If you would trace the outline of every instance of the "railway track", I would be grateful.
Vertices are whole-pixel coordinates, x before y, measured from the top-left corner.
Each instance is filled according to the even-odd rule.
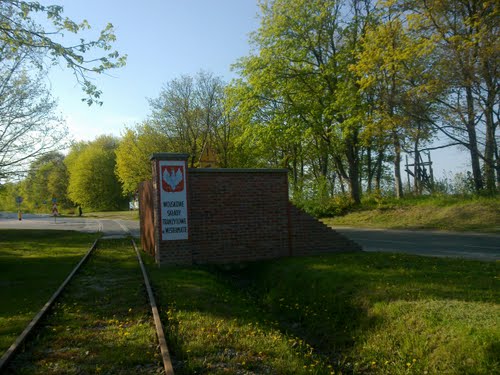
[[[161,357],[162,369],[147,368],[140,365],[130,369],[130,373],[148,373],[173,375],[173,370],[158,310],[146,270],[134,240],[129,243],[98,239],[94,243],[68,276],[0,359],[0,374],[16,374],[19,366],[26,362],[35,361],[37,366],[50,366],[50,360],[44,359],[56,353],[67,362],[74,358],[76,368],[71,369],[78,372],[78,366],[89,366],[82,363],[88,358],[98,374],[101,370],[99,363],[100,357],[109,347],[126,348],[131,346],[129,338],[135,335],[138,339],[143,340],[143,331],[154,328],[156,335],[149,334],[148,339],[157,341],[149,344],[149,349],[159,349],[159,353],[151,354],[154,358]],[[136,355],[133,351],[147,351],[148,348],[134,347],[129,357]],[[130,253],[123,250],[124,245],[129,248]],[[101,246],[108,251],[99,252]],[[52,339],[39,339],[53,335]],[[59,369],[54,373],[65,373]],[[56,343],[63,340],[64,344]],[[117,371],[125,374],[122,369]],[[79,343],[79,339],[85,343]]]

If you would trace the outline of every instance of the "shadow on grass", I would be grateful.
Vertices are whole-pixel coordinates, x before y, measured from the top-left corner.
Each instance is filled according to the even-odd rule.
[[[370,368],[370,363],[355,366],[353,362],[358,360],[354,349],[361,347],[371,332],[376,332],[388,323],[384,314],[374,313],[374,306],[386,306],[396,302],[419,303],[423,301],[453,301],[494,303],[499,300],[499,292],[495,285],[496,265],[492,263],[430,258],[407,255],[367,253],[353,253],[319,257],[291,258],[232,266],[150,269],[169,335],[169,344],[177,361],[177,370],[181,374],[207,370],[206,362],[223,362],[224,347],[232,348],[243,362],[258,364],[254,355],[243,356],[242,352],[257,352],[251,344],[242,344],[243,336],[228,341],[217,331],[210,344],[195,331],[220,321],[236,322],[242,336],[246,335],[244,328],[249,325],[257,326],[270,336],[278,331],[285,340],[291,340],[290,349],[299,360],[296,369],[285,373],[309,373],[311,363],[316,363],[315,374],[328,373],[328,364],[344,373],[377,371]],[[287,356],[282,352],[267,356],[259,369],[282,374],[278,358]],[[412,307],[395,303],[402,311],[393,314],[405,316]],[[315,356],[306,356],[312,347]],[[402,366],[406,366],[405,358],[401,358]],[[297,343],[301,343],[300,350],[296,350]],[[418,307],[425,310],[428,306]]]
[[[0,355],[4,352],[12,343],[38,311],[48,300],[90,247],[96,236],[93,235],[62,231],[0,230]]]

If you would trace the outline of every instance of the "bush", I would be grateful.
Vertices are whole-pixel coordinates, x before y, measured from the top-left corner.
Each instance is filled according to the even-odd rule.
[[[354,201],[347,195],[337,195],[333,197],[316,198],[305,200],[294,200],[295,205],[314,217],[331,217],[344,215],[354,209],[355,205]]]

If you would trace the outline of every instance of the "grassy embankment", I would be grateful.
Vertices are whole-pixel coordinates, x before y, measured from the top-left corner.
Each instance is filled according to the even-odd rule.
[[[209,373],[214,374],[341,374],[437,374],[490,374],[500,372],[500,293],[497,264],[493,263],[389,254],[358,253],[305,258],[294,258],[250,264],[232,269],[206,267],[158,269],[150,266],[151,275],[160,303],[177,374]]]
[[[15,357],[7,373],[22,374],[159,374],[162,368],[157,347],[157,340],[137,258],[128,240],[106,240],[100,242],[97,249],[88,262],[75,277],[38,330],[35,339],[29,341],[24,351]]]
[[[366,201],[359,207],[345,215],[332,218],[326,218],[322,220],[328,225],[397,229],[417,229],[482,232],[500,233],[500,197],[494,197],[490,198],[482,197],[429,196],[406,198],[401,200],[391,199],[383,199],[377,200],[372,198]]]

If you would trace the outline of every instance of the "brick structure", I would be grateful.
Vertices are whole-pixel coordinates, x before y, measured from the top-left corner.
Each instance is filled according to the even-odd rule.
[[[187,154],[155,154],[152,156],[153,178],[152,184],[144,183],[140,185],[141,243],[144,250],[153,255],[160,265],[169,264],[227,263],[293,256],[303,256],[345,251],[362,250],[359,246],[294,206],[288,200],[287,170],[271,169],[189,169],[186,174],[189,236],[187,240],[161,241],[159,182],[157,171],[159,160],[187,160]],[[142,205],[153,205],[153,228],[145,215],[150,210]],[[146,200],[151,195],[153,200]]]

